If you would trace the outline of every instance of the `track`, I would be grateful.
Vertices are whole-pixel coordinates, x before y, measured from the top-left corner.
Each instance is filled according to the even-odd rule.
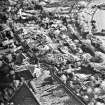
[[[59,84],[61,84],[64,89],[71,98],[72,96],[74,103],[75,101],[74,105],[86,105],[88,104],[81,99],[75,94],[70,86],[66,86],[59,78],[55,73],[54,70],[54,68],[52,68],[50,69],[51,75]]]

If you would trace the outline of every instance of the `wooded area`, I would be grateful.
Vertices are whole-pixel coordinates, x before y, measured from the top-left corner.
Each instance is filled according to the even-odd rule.
[[[28,85],[33,79],[38,79],[43,73],[43,71],[47,69],[51,73],[49,66],[56,68],[54,72],[67,87],[70,86],[75,94],[85,102],[89,105],[104,105],[105,103],[105,43],[105,29],[104,25],[105,7],[104,1],[100,0],[100,3],[96,0],[94,2],[91,0],[64,0],[66,1],[60,0],[0,0],[0,105],[10,105],[14,104],[10,102],[11,97],[13,96],[19,87],[23,86],[24,82]],[[48,66],[41,67],[41,65],[50,65]]]

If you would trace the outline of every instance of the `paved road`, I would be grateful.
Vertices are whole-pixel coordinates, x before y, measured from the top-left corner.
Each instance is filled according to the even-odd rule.
[[[71,99],[72,97],[72,101],[75,103],[72,105],[87,105],[87,103],[82,100],[72,91],[71,87],[65,85],[59,78],[59,77],[56,76],[54,72],[54,69],[52,68],[50,69],[52,77],[59,83],[61,84],[61,85],[70,97]]]

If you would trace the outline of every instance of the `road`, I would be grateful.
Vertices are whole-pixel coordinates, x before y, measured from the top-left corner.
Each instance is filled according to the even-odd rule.
[[[54,69],[50,68],[52,69],[50,69],[52,77],[60,84],[61,84],[61,85],[67,93],[72,99],[72,100],[74,103],[74,105],[87,105],[87,103],[82,100],[75,94],[70,86],[66,86],[59,78],[54,72]]]

